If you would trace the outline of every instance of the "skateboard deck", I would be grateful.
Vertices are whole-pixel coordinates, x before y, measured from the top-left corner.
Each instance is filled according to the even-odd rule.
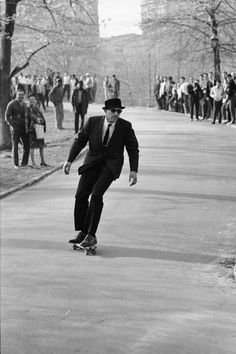
[[[72,246],[74,251],[75,250],[83,250],[86,256],[87,255],[94,255],[96,254],[96,250],[97,246],[96,245],[87,247],[83,247],[78,244],[73,244]]]

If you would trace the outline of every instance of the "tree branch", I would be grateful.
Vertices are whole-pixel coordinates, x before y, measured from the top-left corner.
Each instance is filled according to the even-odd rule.
[[[30,55],[26,60],[26,62],[21,66],[17,66],[10,72],[9,77],[10,79],[16,75],[18,73],[28,66],[31,59],[35,54],[49,45],[50,44],[48,41],[48,43],[39,48],[30,54]]]

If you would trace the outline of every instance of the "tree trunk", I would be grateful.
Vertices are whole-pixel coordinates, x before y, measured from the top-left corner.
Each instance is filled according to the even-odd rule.
[[[11,149],[11,140],[10,131],[9,127],[4,120],[6,107],[10,99],[10,89],[11,81],[10,76],[11,62],[11,58],[12,38],[14,31],[14,26],[15,22],[14,17],[19,0],[5,0],[5,20],[3,27],[1,42],[0,67],[0,139],[0,149]]]

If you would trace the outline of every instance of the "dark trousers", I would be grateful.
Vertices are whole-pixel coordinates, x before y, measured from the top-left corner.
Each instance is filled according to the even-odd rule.
[[[186,114],[190,113],[189,112],[189,95],[182,93],[183,105],[185,115]]]
[[[21,141],[23,145],[23,154],[21,164],[22,166],[26,166],[28,163],[30,147],[29,138],[29,134],[26,133],[24,128],[20,129],[19,127],[18,129],[14,129],[12,133],[12,143],[13,161],[14,165],[18,166],[19,164],[19,159],[18,146]]]
[[[84,120],[85,114],[81,113],[81,109],[78,107],[76,108],[75,117],[75,123],[74,125],[75,133],[77,133],[79,129],[79,117],[81,117],[81,120],[80,129],[82,128],[84,124]]]
[[[191,120],[193,120],[194,106],[195,108],[195,115],[197,120],[198,120],[199,112],[199,98],[195,97],[191,97],[190,100],[190,114]]]
[[[236,121],[236,115],[235,113],[236,109],[235,111],[236,100],[236,96],[234,95],[228,100],[228,104],[231,117],[231,120],[234,124]]]
[[[222,119],[222,115],[221,111],[222,105],[222,100],[220,101],[215,101],[214,99],[213,108],[213,122],[215,123],[217,116],[218,116],[219,123],[221,123]]]
[[[106,165],[104,161],[100,161],[93,166],[82,174],[79,181],[78,186],[75,197],[74,216],[74,225],[76,231],[82,231],[87,234],[95,235],[97,230],[101,215],[103,207],[103,196],[106,191],[109,187],[114,179],[114,178],[110,170]],[[89,202],[89,197],[91,194],[90,200]]]

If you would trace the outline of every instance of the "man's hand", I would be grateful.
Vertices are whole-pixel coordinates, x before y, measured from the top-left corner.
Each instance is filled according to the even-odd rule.
[[[129,175],[129,185],[131,186],[136,184],[137,182],[137,173],[133,171],[131,171]]]
[[[68,175],[70,173],[71,163],[67,161],[66,161],[63,166],[63,172],[66,174],[64,175]]]

